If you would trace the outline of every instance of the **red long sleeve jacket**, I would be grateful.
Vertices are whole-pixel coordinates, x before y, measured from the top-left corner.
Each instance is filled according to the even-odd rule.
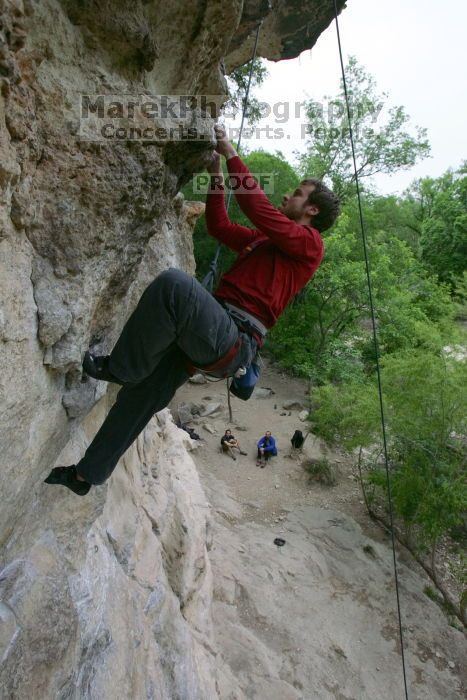
[[[240,208],[256,228],[250,228],[231,222],[226,211],[223,190],[210,191],[207,198],[205,211],[208,233],[239,254],[231,268],[223,275],[215,292],[215,296],[242,308],[262,321],[267,328],[272,327],[290,300],[305,286],[321,263],[324,252],[324,246],[319,232],[314,228],[295,223],[273,206],[257,184],[249,193],[238,193],[237,200]],[[241,174],[252,178],[246,166],[237,155],[226,162],[230,174]]]

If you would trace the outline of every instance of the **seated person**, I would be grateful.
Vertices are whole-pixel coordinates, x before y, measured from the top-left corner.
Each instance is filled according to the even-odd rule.
[[[221,446],[223,451],[229,453],[233,460],[237,460],[233,452],[233,448],[238,449],[241,455],[246,455],[247,453],[241,450],[238,440],[232,434],[230,429],[227,429],[221,439]]]
[[[274,456],[277,455],[277,449],[274,437],[272,436],[270,431],[266,431],[265,435],[258,441],[257,445],[258,449],[257,460],[256,464],[264,469],[264,467],[270,456]]]

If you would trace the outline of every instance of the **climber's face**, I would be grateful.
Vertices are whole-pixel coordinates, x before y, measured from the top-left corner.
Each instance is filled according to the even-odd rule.
[[[277,208],[290,219],[299,223],[309,223],[312,217],[319,213],[319,209],[316,205],[308,203],[308,197],[316,187],[312,184],[301,183],[292,193],[284,195],[281,206]]]

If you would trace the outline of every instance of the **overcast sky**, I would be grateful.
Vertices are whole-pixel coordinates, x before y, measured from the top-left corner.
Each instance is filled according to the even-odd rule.
[[[353,55],[376,79],[378,92],[389,92],[388,105],[404,105],[411,118],[411,124],[427,127],[433,156],[411,169],[389,176],[379,176],[376,183],[381,193],[400,192],[416,177],[441,175],[449,166],[458,166],[467,156],[467,1],[453,0],[442,3],[438,0],[348,0],[348,6],[340,15],[340,27],[344,56]],[[335,26],[333,22],[311,51],[304,52],[299,58],[277,63],[267,62],[269,76],[263,86],[255,91],[255,96],[269,104],[283,100],[292,103],[311,97],[319,101],[325,95],[334,95],[338,90],[340,71]],[[300,125],[304,119],[291,119],[279,125],[273,115],[258,124],[284,128],[286,136],[278,140],[263,136],[248,143],[251,148],[259,147],[269,151],[281,150],[292,163],[294,150],[303,150],[304,143],[300,138]]]

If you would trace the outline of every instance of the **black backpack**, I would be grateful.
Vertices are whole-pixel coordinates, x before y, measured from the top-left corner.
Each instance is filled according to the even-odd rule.
[[[302,447],[305,439],[301,430],[296,430],[293,435],[291,439],[291,443],[293,447],[297,449]]]
[[[187,432],[192,440],[201,440],[200,436],[195,432],[194,428],[192,428],[185,424],[184,423],[181,427],[183,430]]]

